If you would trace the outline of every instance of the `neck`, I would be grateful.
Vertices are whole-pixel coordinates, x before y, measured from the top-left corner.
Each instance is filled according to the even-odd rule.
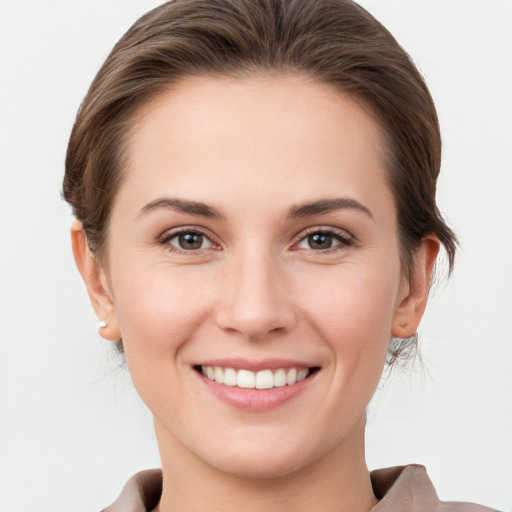
[[[364,415],[350,434],[346,437],[341,445],[336,447],[321,459],[305,467],[284,476],[261,478],[249,478],[226,473],[203,462],[169,436],[155,423],[162,461],[163,489],[161,501],[155,512],[172,512],[183,510],[210,512],[238,512],[242,510],[246,512],[280,512],[291,509],[295,512],[309,512],[319,510],[323,512],[369,512],[377,501],[373,493],[364,455]]]

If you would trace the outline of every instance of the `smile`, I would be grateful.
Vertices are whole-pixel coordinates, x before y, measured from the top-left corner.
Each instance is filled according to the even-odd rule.
[[[262,390],[290,386],[302,381],[308,377],[317,368],[306,368],[294,367],[290,368],[266,369],[255,372],[247,369],[242,369],[226,368],[218,366],[208,366],[202,365],[199,370],[204,376],[210,380],[226,386],[242,388],[243,389],[257,389]]]

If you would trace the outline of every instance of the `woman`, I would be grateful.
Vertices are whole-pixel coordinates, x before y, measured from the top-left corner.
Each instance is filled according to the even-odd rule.
[[[395,510],[491,510],[472,504],[441,504],[423,468],[411,466],[368,473],[364,452],[365,413],[387,359],[393,364],[409,351],[424,311],[438,250],[442,244],[452,267],[457,242],[436,208],[435,197],[441,146],[435,107],[420,74],[386,29],[358,5],[348,1],[192,0],[164,4],[139,20],[117,44],[96,77],[80,109],[68,146],[63,194],[78,218],[72,229],[73,252],[99,321],[100,335],[120,344],[136,389],[153,414],[163,471],[141,474],[129,483],[117,502],[106,510],[205,510],[266,509],[378,511]]]

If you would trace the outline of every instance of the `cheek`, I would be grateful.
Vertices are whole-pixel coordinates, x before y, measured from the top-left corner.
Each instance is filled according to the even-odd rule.
[[[370,397],[379,381],[384,365],[391,336],[392,322],[397,300],[400,278],[400,268],[398,263],[394,264],[385,263],[375,266],[376,270],[371,272],[367,270],[369,266],[348,267],[336,269],[328,269],[329,276],[312,276],[302,288],[302,316],[315,328],[330,351],[335,364],[332,369],[337,388],[350,389],[344,396],[360,400],[361,396]],[[323,283],[321,288],[316,283]]]
[[[198,336],[198,331],[208,325],[210,316],[206,312],[212,309],[209,298],[212,294],[205,284],[205,279],[192,279],[193,272],[182,269],[163,268],[158,266],[128,273],[133,277],[124,280],[120,275],[119,284],[124,286],[118,288],[118,295],[116,299],[116,309],[122,336],[126,362],[132,381],[139,395],[156,417],[164,417],[172,410],[171,417],[186,422],[187,415],[183,413],[183,400],[188,390],[183,387],[184,377],[191,370],[183,360],[191,340]]]
[[[133,272],[134,277],[127,280],[119,279],[119,283],[125,286],[118,288],[119,293],[116,299],[116,311],[118,316],[127,362],[132,374],[139,368],[153,365],[157,368],[164,358],[179,356],[180,348],[190,339],[203,323],[206,313],[210,306],[210,291],[204,286],[205,280],[199,277],[193,278],[185,271],[177,272],[156,267],[145,271]]]
[[[345,268],[321,269],[316,274],[311,272],[305,284],[304,281],[296,292],[300,293],[302,314],[310,318],[332,343],[334,348],[343,349],[344,346],[369,347],[379,343],[383,337],[389,342],[393,316],[396,306],[400,278],[398,265],[379,265],[378,270],[371,272],[364,265],[354,266],[347,265]]]

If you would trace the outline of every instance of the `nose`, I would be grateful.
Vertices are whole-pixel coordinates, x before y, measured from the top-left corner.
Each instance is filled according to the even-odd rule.
[[[236,333],[249,340],[260,340],[272,334],[287,332],[292,329],[297,320],[296,312],[293,303],[293,298],[286,285],[287,280],[282,268],[278,264],[275,257],[269,253],[237,258],[226,270],[225,281],[222,286],[221,301],[217,314],[217,323],[222,329]]]

